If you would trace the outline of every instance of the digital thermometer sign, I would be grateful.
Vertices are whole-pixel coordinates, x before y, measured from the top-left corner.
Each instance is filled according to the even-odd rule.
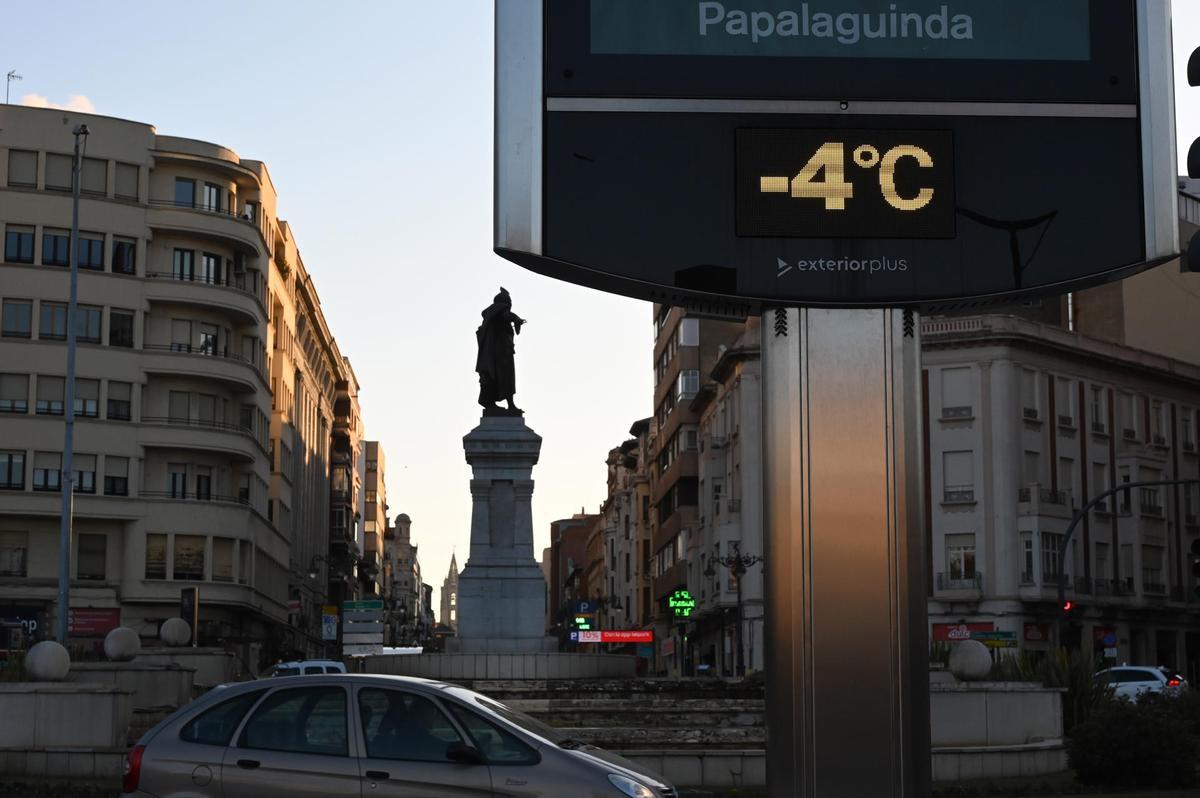
[[[737,235],[749,237],[953,238],[955,234],[955,203],[953,135],[947,131],[739,129],[736,134]]]

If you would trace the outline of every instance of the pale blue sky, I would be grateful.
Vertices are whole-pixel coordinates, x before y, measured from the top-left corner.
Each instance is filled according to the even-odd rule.
[[[117,0],[0,0],[0,73],[15,68],[25,79],[12,84],[14,103],[29,93],[61,105],[82,94],[99,113],[153,123],[160,133],[214,141],[267,164],[280,195],[280,215],[292,224],[334,335],[360,378],[367,435],[385,446],[391,514],[410,514],[426,580],[439,589],[454,548],[462,566],[468,550],[470,505],[460,438],[478,422],[473,335],[480,313],[501,284],[513,294],[515,311],[530,321],[517,342],[518,403],[544,442],[534,498],[536,546],[546,545],[550,521],[596,505],[604,498],[606,451],[624,440],[631,422],[651,414],[651,306],[528,274],[491,254],[492,0],[362,2]],[[1176,0],[1175,21],[1181,149],[1200,133],[1200,89],[1188,89],[1182,75],[1188,52],[1200,43],[1200,1]]]

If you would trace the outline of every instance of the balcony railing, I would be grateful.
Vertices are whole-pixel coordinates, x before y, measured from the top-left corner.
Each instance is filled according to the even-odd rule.
[[[943,499],[943,503],[970,503],[975,501],[975,498],[973,486],[947,486],[944,490]]]
[[[238,433],[254,438],[253,430],[243,425],[202,419],[178,418],[172,417],[143,416],[140,421],[147,424],[156,424],[225,431]]]
[[[1091,429],[1093,433],[1101,435],[1107,435],[1107,429],[1106,425],[1102,422],[1091,422]]]
[[[147,498],[168,499],[183,501],[199,501],[240,505],[249,506],[249,498],[245,496],[232,496],[216,494],[198,495],[196,491],[144,491],[139,491],[139,496]]]
[[[973,575],[965,574],[958,576],[947,573],[939,572],[936,576],[936,588],[940,591],[982,590],[982,574],[977,572]]]
[[[1167,442],[1165,436],[1159,434],[1155,434],[1152,438],[1153,445],[1159,447],[1167,447]]]
[[[188,343],[173,343],[169,344],[147,344],[143,346],[144,351],[159,352],[167,352],[176,354],[218,358],[243,363],[256,371],[261,377],[262,373],[257,363],[225,348],[220,348],[202,345],[195,345]]]
[[[969,419],[973,417],[973,406],[955,406],[951,407],[943,407],[941,417],[944,420],[958,420]]]
[[[1167,595],[1167,588],[1166,584],[1160,581],[1162,575],[1157,575],[1153,579],[1144,578],[1143,583],[1143,592],[1148,595],[1159,595],[1163,596]]]
[[[1092,594],[1093,590],[1092,579],[1085,577],[1077,577],[1075,581],[1075,592],[1082,594]]]
[[[1036,579],[1034,573],[1022,571],[1019,577],[1019,584],[1028,586],[1029,585],[1036,585]]]
[[[1093,505],[1093,510],[1098,513],[1108,514],[1110,512],[1109,505],[1107,500],[1102,500]]]
[[[741,499],[736,499],[732,498],[728,500],[728,511],[731,513],[736,513],[741,511],[741,506],[742,504]]]
[[[237,219],[257,227],[255,214],[244,209],[240,213],[234,209],[208,205],[202,202],[187,202],[170,199],[152,199],[148,200],[149,205],[157,207],[169,207],[199,211]]]
[[[1133,441],[1137,439],[1137,435],[1136,430],[1128,428],[1123,428],[1122,435],[1125,440]]]
[[[1062,490],[1056,491],[1046,488],[1037,488],[1037,497],[1039,502],[1047,504],[1060,505],[1064,506],[1070,504],[1070,498],[1068,492]],[[1020,488],[1018,492],[1018,502],[1027,503],[1031,501],[1033,496],[1033,491],[1031,487]]]
[[[1039,421],[1040,415],[1038,408],[1026,407],[1023,410],[1023,419],[1030,421]]]
[[[1102,578],[1098,578],[1093,580],[1094,593],[1097,595],[1111,595],[1113,592],[1113,584],[1110,579]]]
[[[1182,448],[1184,452],[1190,453],[1194,453],[1196,450],[1196,445],[1193,441],[1189,440],[1184,440],[1182,443]]]
[[[244,273],[235,272],[221,276],[198,274],[194,272],[189,273],[163,272],[147,272],[145,276],[150,279],[207,285],[235,290],[248,294],[256,298],[260,298],[245,278]]]
[[[1075,425],[1075,420],[1073,416],[1060,414],[1058,416],[1058,426],[1063,428],[1074,429]]]

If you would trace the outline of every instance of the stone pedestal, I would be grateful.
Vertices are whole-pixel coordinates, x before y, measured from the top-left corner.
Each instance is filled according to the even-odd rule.
[[[521,416],[483,416],[480,425],[463,438],[465,456],[473,471],[470,487],[473,502],[469,558],[459,580],[457,640],[448,641],[450,650],[488,653],[555,651],[557,642],[545,635],[546,586],[544,576],[534,557],[531,501],[534,485],[531,474],[540,454],[541,438],[526,426]]]

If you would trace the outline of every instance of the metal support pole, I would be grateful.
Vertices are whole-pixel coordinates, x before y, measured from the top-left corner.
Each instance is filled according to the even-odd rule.
[[[921,525],[921,419],[919,409],[919,332],[915,313],[896,310],[780,310],[763,317],[765,592],[768,787],[771,798],[846,798],[923,798],[929,794],[931,778],[924,536]]]
[[[1161,480],[1127,483],[1105,491],[1095,496],[1086,504],[1076,511],[1063,536],[1058,553],[1057,597],[1058,605],[1055,614],[1055,644],[1063,647],[1062,628],[1065,602],[1066,580],[1066,554],[1075,529],[1093,507],[1110,496],[1137,488],[1150,487],[1176,486],[1200,484],[1200,479],[1176,479],[1174,480]]]
[[[736,665],[738,678],[744,678],[745,674],[744,647],[744,641],[742,628],[744,620],[743,603],[742,580],[745,574],[745,569],[740,567],[740,563],[734,567],[737,578],[737,589],[736,593],[737,611],[736,644],[737,644]]]
[[[74,485],[73,462],[73,443],[75,416],[76,335],[78,267],[79,209],[81,182],[81,138],[90,134],[86,124],[74,127],[74,151],[72,173],[72,225],[69,243],[69,299],[66,322],[67,348],[64,413],[65,424],[64,443],[60,475],[61,507],[58,600],[56,637],[59,643],[65,646],[67,642],[69,607],[71,547],[73,527],[73,497]]]

